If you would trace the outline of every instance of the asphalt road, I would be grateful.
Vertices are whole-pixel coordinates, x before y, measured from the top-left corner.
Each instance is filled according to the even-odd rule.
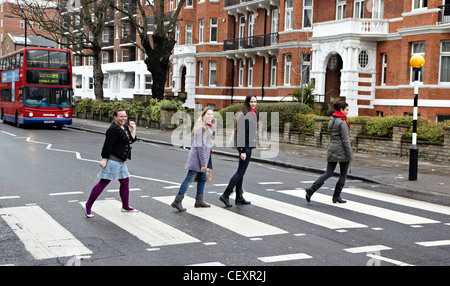
[[[309,203],[304,200],[305,189],[317,178],[318,174],[251,162],[244,180],[245,197],[253,204],[226,208],[218,199],[237,167],[237,160],[228,157],[214,156],[213,182],[206,184],[205,200],[213,206],[209,209],[196,209],[190,204],[195,195],[195,183],[188,191],[184,204],[188,211],[180,214],[169,206],[187,172],[183,167],[189,151],[181,148],[138,142],[133,145],[132,160],[127,162],[130,173],[130,205],[140,211],[136,214],[120,213],[119,182],[111,182],[93,206],[94,218],[89,219],[84,216],[80,202],[86,201],[92,188],[98,181],[100,154],[104,135],[69,129],[33,128],[23,129],[0,123],[0,265],[171,265],[281,266],[314,265],[382,266],[399,265],[450,265],[450,208],[384,194],[385,186],[349,180],[343,192],[343,198],[349,200],[345,205],[331,204],[331,193],[337,178],[331,178]]]

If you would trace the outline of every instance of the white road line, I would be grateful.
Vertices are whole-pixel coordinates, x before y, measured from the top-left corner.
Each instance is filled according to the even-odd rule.
[[[407,263],[392,259],[388,258],[378,255],[370,253],[366,256],[369,257],[373,259],[376,260],[388,262],[394,264],[398,266],[414,266],[412,265]],[[371,261],[375,262],[373,260]]]
[[[206,263],[202,263],[196,264],[186,265],[189,266],[225,266],[225,265],[219,262],[208,262]]]
[[[54,196],[69,195],[79,194],[83,194],[84,193],[80,191],[76,191],[74,192],[66,192],[54,193],[50,193],[49,196]]]
[[[368,227],[365,225],[361,224],[331,215],[316,211],[301,207],[276,200],[253,194],[246,192],[244,197],[248,200],[252,202],[255,206],[260,207],[276,212],[301,220],[305,221],[309,223],[319,225],[331,229],[361,228]]]
[[[281,255],[264,257],[257,258],[261,261],[267,263],[280,262],[284,261],[288,261],[304,259],[308,259],[312,258],[311,256],[303,253],[296,253],[298,254],[293,254]]]
[[[121,190],[119,189],[109,189],[111,190],[108,190],[106,191],[111,193],[114,192],[118,192]],[[130,188],[129,191],[141,191],[141,189],[139,188]]]
[[[250,218],[213,205],[209,208],[195,208],[194,206],[195,200],[189,197],[185,196],[183,202],[184,207],[187,208],[189,214],[193,215],[218,225],[222,227],[237,233],[246,237],[254,237],[271,235],[284,234],[288,232],[279,228],[260,222]],[[162,197],[152,197],[155,199],[169,205],[173,202],[174,198],[173,196],[164,196]]]
[[[281,182],[257,182],[258,184],[263,185],[281,185],[285,183]]]
[[[416,242],[416,244],[427,247],[436,246],[445,246],[450,245],[450,240],[440,240],[438,241],[432,241]]]
[[[450,207],[416,200],[408,198],[405,198],[389,194],[378,192],[360,188],[344,188],[343,192],[364,197],[396,204],[410,207],[424,210],[437,213],[441,213],[446,215],[450,215]]]
[[[16,135],[5,131],[0,131],[3,133],[11,136],[16,137]]]
[[[92,211],[125,230],[153,247],[160,246],[190,243],[199,242],[201,241],[154,218],[141,212],[135,213],[125,213],[120,211],[122,204],[116,200],[97,200],[93,206]],[[85,204],[85,202],[80,202],[81,204]]]
[[[344,249],[344,251],[351,253],[370,253],[377,252],[383,250],[390,250],[391,248],[386,246],[380,245],[371,245],[369,246],[365,246],[350,248]]]
[[[19,196],[2,196],[1,198],[0,196],[0,200],[3,199],[16,199],[21,197]]]
[[[0,209],[0,215],[17,235],[24,244],[27,249],[35,259],[47,259],[61,257],[84,255],[93,253],[87,248],[68,231],[57,222],[41,208],[38,206],[23,206],[21,207],[16,207]]]
[[[318,193],[315,193],[312,197],[312,201],[318,202],[332,206],[340,208],[373,216],[400,223],[410,225],[423,224],[440,223],[437,221],[422,217],[396,211],[388,209],[370,205],[347,200],[347,203],[343,204],[333,204],[330,196]],[[292,190],[288,191],[282,191],[282,193],[298,197],[304,197],[305,192],[300,192],[297,190]]]

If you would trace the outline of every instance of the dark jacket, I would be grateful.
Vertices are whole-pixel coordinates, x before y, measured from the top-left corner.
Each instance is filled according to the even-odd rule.
[[[256,148],[257,142],[257,118],[255,114],[251,112],[249,112],[245,115],[242,113],[239,115],[236,123],[235,130],[238,132],[235,132],[235,139],[237,150],[241,153],[246,153],[247,149],[252,149]]]
[[[110,159],[111,154],[125,162],[127,159],[131,159],[131,144],[136,141],[136,137],[132,139],[131,133],[127,125],[124,125],[124,129],[123,129],[115,123],[112,123],[106,132],[106,136],[104,144],[102,150],[101,154],[102,158]]]
[[[328,123],[328,131],[330,135],[330,144],[329,144],[327,160],[329,162],[350,162],[353,158],[353,153],[349,137],[349,128],[346,121],[344,119],[334,116]]]

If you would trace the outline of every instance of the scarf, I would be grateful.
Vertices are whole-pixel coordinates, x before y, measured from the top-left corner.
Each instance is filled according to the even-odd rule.
[[[350,126],[347,120],[347,116],[343,113],[340,111],[336,111],[333,113],[333,117],[334,116],[341,118],[345,120],[349,128],[349,126]]]
[[[254,109],[250,108],[250,111],[256,115],[257,115],[257,109]]]

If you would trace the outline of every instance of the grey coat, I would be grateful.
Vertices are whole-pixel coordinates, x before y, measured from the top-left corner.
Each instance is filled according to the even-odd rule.
[[[201,126],[195,126],[195,127],[192,145],[189,154],[188,159],[185,165],[185,169],[201,172],[201,167],[206,165],[208,169],[213,169],[212,162],[211,154],[212,142],[212,138],[213,130],[211,126],[207,124],[205,124],[207,128],[204,132]]]
[[[350,162],[353,158],[353,153],[350,142],[349,135],[349,128],[346,121],[344,119],[334,116],[328,123],[328,131],[330,135],[330,144],[329,144],[327,160],[329,162]]]

